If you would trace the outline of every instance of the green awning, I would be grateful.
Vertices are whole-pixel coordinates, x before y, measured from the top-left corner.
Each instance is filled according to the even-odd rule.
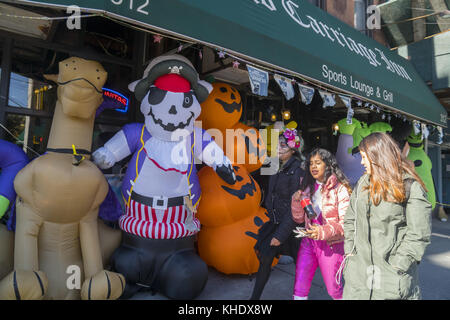
[[[14,2],[64,7],[76,4],[87,12],[100,12],[106,15],[147,27],[156,31],[205,44],[279,71],[316,81],[322,84],[342,90],[356,98],[362,99],[420,120],[446,127],[447,112],[420,77],[410,62],[354,29],[304,0],[145,0],[76,0],[21,0]]]

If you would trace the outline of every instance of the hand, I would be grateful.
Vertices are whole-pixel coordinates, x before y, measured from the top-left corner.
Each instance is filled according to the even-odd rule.
[[[292,199],[296,201],[300,201],[301,200],[302,192],[303,191],[299,190],[297,191],[293,194]]]
[[[320,227],[316,225],[311,225],[309,230],[308,228],[306,231],[306,234],[307,232],[309,238],[316,240],[318,240],[319,235],[319,231]]]
[[[274,238],[273,237],[270,243],[270,246],[277,246],[281,245],[281,243],[278,239]]]
[[[296,238],[299,238],[307,236],[306,232],[305,234],[305,229],[298,226],[297,225],[296,229],[293,230],[294,233]]]
[[[102,148],[97,149],[92,155],[93,162],[100,168],[103,169],[107,169],[112,167],[115,163],[116,162],[114,154],[104,147],[100,147]]]
[[[230,164],[224,165],[216,166],[215,170],[218,176],[227,183],[231,185],[235,184],[236,180],[236,177],[234,172],[233,167],[230,162]]]

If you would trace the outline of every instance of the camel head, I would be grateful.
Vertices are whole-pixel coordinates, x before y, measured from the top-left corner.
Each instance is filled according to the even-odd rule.
[[[76,57],[71,57],[59,63],[59,74],[55,75],[43,75],[46,79],[54,81],[58,84],[58,101],[60,102],[63,113],[69,116],[76,117],[84,119],[88,119],[94,116],[96,110],[103,101],[102,88],[107,78],[107,73],[101,64],[97,62]]]

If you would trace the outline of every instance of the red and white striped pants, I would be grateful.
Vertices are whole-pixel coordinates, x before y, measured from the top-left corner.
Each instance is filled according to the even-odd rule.
[[[169,207],[164,210],[153,208],[130,199],[130,204],[127,209],[127,214],[120,217],[119,222],[120,228],[126,232],[145,238],[156,239],[173,239],[190,236],[196,233],[200,230],[200,223],[193,213],[187,210],[184,205]]]

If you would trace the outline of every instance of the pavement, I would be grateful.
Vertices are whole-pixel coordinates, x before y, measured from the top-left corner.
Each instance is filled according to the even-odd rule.
[[[428,247],[419,268],[419,277],[423,300],[450,300],[450,221],[442,222],[433,217],[432,224],[432,234],[431,243]],[[226,275],[221,273],[210,267],[209,270],[208,281],[203,291],[195,300],[248,300],[251,295],[254,284],[254,275]],[[295,274],[295,264],[291,263],[286,265],[279,264],[274,267],[261,297],[261,300],[292,300],[292,296]],[[332,300],[327,293],[319,268],[313,279],[309,296],[309,300]],[[139,292],[130,299],[135,300],[167,300],[166,297],[158,293],[154,295],[148,292]]]

